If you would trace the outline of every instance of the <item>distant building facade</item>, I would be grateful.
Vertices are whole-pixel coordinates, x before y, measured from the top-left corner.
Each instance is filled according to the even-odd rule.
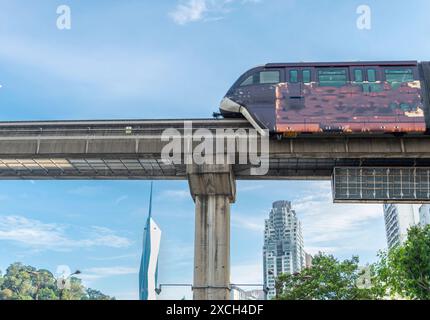
[[[430,225],[430,206],[429,204],[425,204],[421,206],[419,210],[420,220],[420,225],[423,227],[429,225]]]
[[[311,268],[312,266],[313,261],[313,257],[312,255],[305,252],[305,267],[307,268]]]
[[[264,300],[264,291],[262,290],[252,290],[246,291],[238,287],[232,287],[231,292],[231,300],[239,301],[240,300],[254,301],[259,300]]]
[[[296,215],[296,213],[292,208],[291,202],[285,201],[279,201],[274,203],[268,219],[265,222],[265,228],[263,254],[264,285],[267,290],[267,299],[271,299],[276,296],[275,286],[275,282],[278,276],[282,274],[294,274],[299,272],[306,266],[306,260],[303,242],[302,229],[301,224]]]
[[[415,221],[413,205],[399,204],[384,204],[384,213],[386,232],[388,247],[390,249],[402,244],[406,240],[408,231],[411,227],[415,225]]]

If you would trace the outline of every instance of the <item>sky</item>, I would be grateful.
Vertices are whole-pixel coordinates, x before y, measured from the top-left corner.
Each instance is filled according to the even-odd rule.
[[[386,0],[170,0],[160,1],[120,0],[66,1],[0,0],[0,121],[67,119],[141,119],[210,118],[228,89],[239,76],[252,67],[270,62],[370,60],[429,60],[430,1],[425,0],[398,1]],[[55,272],[58,266],[67,265],[73,270],[80,269],[85,284],[121,299],[138,299],[138,272],[142,247],[142,235],[147,215],[150,183],[144,181],[0,181],[0,270],[17,261]],[[231,245],[232,283],[262,283],[262,253],[264,220],[275,200],[291,200],[302,224],[306,251],[313,253],[324,251],[344,260],[358,254],[363,265],[375,261],[377,251],[386,248],[382,205],[333,205],[330,182],[294,181],[238,182],[237,202],[232,207],[232,241]],[[153,215],[163,232],[160,256],[160,283],[192,283],[194,222],[194,207],[186,181],[160,181],[155,184]],[[57,29],[57,7],[66,4],[71,10],[71,30]],[[357,7],[367,4],[371,10],[371,29],[359,29]],[[160,298],[192,298],[188,288],[165,288]]]

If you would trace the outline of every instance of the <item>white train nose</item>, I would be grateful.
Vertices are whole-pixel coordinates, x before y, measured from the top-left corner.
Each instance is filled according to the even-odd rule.
[[[242,106],[227,97],[224,97],[220,104],[220,109],[224,111],[236,113],[240,113],[241,107]]]
[[[262,128],[257,123],[246,108],[235,102],[227,97],[225,97],[221,102],[220,109],[227,112],[239,113],[243,115],[260,134],[262,136],[266,136],[267,132]]]

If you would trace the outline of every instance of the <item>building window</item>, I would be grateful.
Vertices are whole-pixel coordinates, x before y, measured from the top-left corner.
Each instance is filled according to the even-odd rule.
[[[290,70],[289,75],[290,83],[297,83],[298,81],[298,71],[296,70]]]
[[[328,68],[326,69],[322,69],[318,70],[318,79],[321,87],[322,86],[341,87],[347,84],[347,74],[346,69],[340,68]]]

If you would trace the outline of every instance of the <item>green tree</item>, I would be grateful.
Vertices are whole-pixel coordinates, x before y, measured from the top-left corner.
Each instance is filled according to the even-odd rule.
[[[374,295],[372,289],[360,288],[357,284],[359,279],[362,274],[358,265],[359,261],[358,257],[354,257],[350,260],[338,261],[334,256],[321,253],[313,258],[312,268],[303,269],[301,273],[289,275],[285,274],[280,276],[276,283],[277,299],[282,300],[352,300],[373,299]]]
[[[373,281],[375,285],[375,289],[380,297],[388,296],[419,300],[430,300],[430,226],[424,227],[413,227],[409,230],[407,239],[403,245],[394,248],[387,252],[380,252],[378,262],[372,266],[374,275]]]
[[[90,296],[92,300],[103,300],[114,299],[96,290],[86,289],[82,284],[80,279],[72,277],[70,280],[70,286],[64,289],[60,289],[57,284],[57,280],[52,273],[47,270],[42,269],[38,270],[33,267],[24,265],[20,263],[14,263],[8,268],[3,276],[0,273],[0,300],[57,300],[61,299],[68,300],[88,300]]]
[[[61,300],[85,300],[86,296],[86,292],[85,288],[82,284],[82,281],[77,278],[73,277],[70,279],[70,283],[67,288],[60,291],[60,296]]]
[[[58,300],[59,298],[57,292],[53,289],[45,287],[39,290],[38,297],[34,299],[37,300]]]
[[[115,300],[115,299],[109,296],[104,294],[101,292],[100,291],[89,288],[86,291],[88,300]]]
[[[30,273],[32,277],[32,283],[34,288],[34,292],[33,296],[35,300],[54,300],[58,299],[56,281],[52,273],[47,270],[42,269],[37,271]]]
[[[0,300],[11,300],[13,296],[13,292],[9,289],[4,289],[0,291]]]
[[[29,266],[25,266],[20,263],[16,263],[9,266],[4,277],[2,285],[2,290],[9,289],[12,293],[10,299],[17,300],[31,300],[34,288],[32,284],[32,277],[30,272],[34,272],[36,270]]]

